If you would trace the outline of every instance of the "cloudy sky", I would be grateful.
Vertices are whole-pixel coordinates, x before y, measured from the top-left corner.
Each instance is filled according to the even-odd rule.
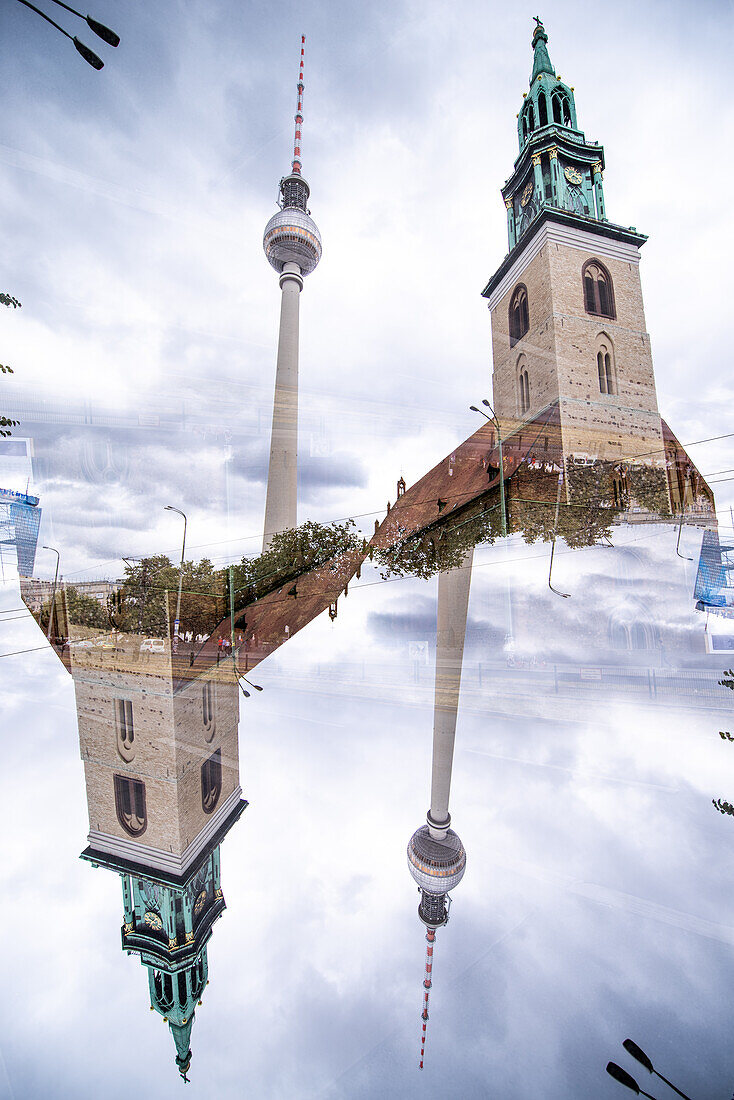
[[[58,545],[67,577],[116,576],[121,556],[177,550],[180,530],[162,506],[186,508],[191,551],[221,561],[256,548],[262,523],[279,298],[260,240],[291,156],[299,35],[307,34],[303,165],[325,251],[301,298],[301,518],[381,517],[401,473],[410,484],[477,426],[467,406],[491,391],[490,323],[480,290],[507,252],[505,211],[498,191],[517,155],[515,119],[531,69],[532,15],[543,15],[555,68],[575,89],[581,128],[606,149],[605,195],[611,220],[648,232],[641,269],[661,411],[684,444],[733,431],[728,292],[720,261],[734,243],[725,182],[734,175],[729,60],[733,24],[731,4],[609,3],[593,22],[588,5],[551,2],[543,11],[491,2],[335,4],[95,3],[92,13],[123,36],[99,74],[84,64],[67,41],[14,0],[0,4],[0,59],[4,76],[0,176],[4,289],[24,303],[1,314],[2,360],[16,370],[0,382],[0,411],[16,411],[35,447],[35,483],[45,513],[41,541]],[[426,1073],[415,1070],[424,945],[403,851],[426,811],[433,670],[410,663],[408,642],[432,639],[436,584],[402,581],[351,590],[334,625],[323,615],[261,669],[266,691],[242,706],[242,786],[251,806],[222,849],[227,909],[211,941],[209,993],[195,1023],[192,1094],[275,1098],[389,1096],[610,1099],[620,1091],[602,1072],[628,1033],[692,1096],[725,1100],[733,1090],[728,1011],[734,979],[729,819],[714,812],[711,797],[733,798],[723,765],[731,705],[682,695],[664,707],[627,692],[551,700],[549,650],[578,662],[588,641],[578,623],[646,618],[687,643],[709,680],[720,674],[718,658],[705,664],[701,620],[691,610],[692,567],[674,556],[674,531],[619,532],[642,555],[624,560],[603,549],[557,557],[557,580],[573,599],[549,603],[546,547],[490,548],[477,556],[452,808],[471,860],[449,927],[439,935]],[[180,1095],[169,1034],[147,1007],[145,971],[119,950],[120,883],[78,861],[88,826],[71,682],[49,651],[1,661],[4,804],[14,829],[2,867],[6,987],[0,1044],[0,1097]],[[542,662],[519,696],[503,651],[508,590],[526,615],[524,659]],[[15,616],[17,590],[4,588],[3,653],[39,646],[37,627]],[[690,449],[704,474],[734,467],[730,438]],[[723,482],[716,495],[725,524],[734,483]],[[59,20],[95,49],[94,37],[59,10]],[[684,531],[683,552],[695,558],[701,534]],[[39,573],[51,576],[55,558],[38,554]]]
[[[619,529],[614,547],[559,554],[557,580],[573,596],[556,599],[552,632],[546,629],[547,548],[527,547],[518,538],[478,553],[472,580],[470,620],[484,627],[467,645],[452,792],[452,819],[467,849],[468,871],[454,894],[451,922],[438,934],[425,1071],[417,1070],[425,940],[404,849],[427,808],[433,690],[431,666],[413,667],[407,640],[430,637],[436,585],[412,580],[352,586],[335,623],[323,615],[257,670],[264,692],[242,702],[240,720],[241,783],[250,805],[222,845],[222,883],[228,906],[209,943],[210,983],[193,1027],[190,1095],[328,1100],[381,1096],[572,1100],[613,1099],[620,1090],[603,1072],[610,1058],[635,1071],[620,1042],[631,1035],[670,1078],[700,1100],[728,1100],[734,1087],[728,1010],[734,973],[730,818],[715,812],[711,798],[733,799],[729,745],[717,733],[731,721],[730,693],[716,686],[721,658],[701,663],[703,620],[690,610],[691,566],[675,556],[675,532],[660,527]],[[88,822],[72,683],[51,651],[1,661],[4,814],[13,826],[0,874],[6,991],[0,1046],[1,1098],[180,1096],[169,1029],[148,1008],[147,973],[120,949],[121,893],[118,877],[79,861]],[[587,638],[625,601],[631,580],[673,648],[636,654],[642,690],[578,680],[552,691],[552,669],[590,661]],[[496,641],[506,631],[508,592],[515,632],[546,635],[535,654],[550,665],[512,671]],[[36,644],[38,630],[27,618],[3,624],[13,650]],[[648,670],[676,685],[670,698],[647,691]],[[593,661],[608,672],[625,657],[609,651]],[[691,530],[683,539],[683,553],[694,556],[701,536]],[[695,682],[675,672],[676,662],[699,668]],[[0,611],[14,607],[8,585]],[[669,641],[683,631],[687,645]]]
[[[254,550],[261,527],[279,302],[276,276],[262,255],[261,236],[290,159],[300,32],[307,34],[304,166],[325,251],[301,298],[301,516],[324,519],[382,511],[402,472],[409,484],[476,426],[467,406],[491,390],[490,322],[480,289],[507,252],[505,214],[499,191],[517,153],[515,119],[531,69],[532,10],[498,4],[284,5],[162,2],[144,7],[101,3],[94,13],[123,36],[117,51],[98,44],[107,65],[100,74],[84,64],[69,42],[25,8],[8,0],[0,12],[5,105],[0,153],[0,202],[5,288],[20,297],[24,308],[1,316],[4,361],[16,368],[2,383],[3,401],[36,440],[37,487],[45,510],[42,540],[62,544],[65,575],[114,576],[120,556],[175,549],[180,534],[164,503],[188,509],[190,546],[213,556]],[[648,232],[641,269],[661,410],[684,443],[728,433],[732,374],[728,367],[728,297],[718,258],[732,246],[732,220],[721,190],[732,173],[732,106],[725,80],[732,5],[611,4],[591,43],[583,7],[554,3],[543,14],[556,70],[575,88],[581,127],[606,149],[605,189],[610,219]],[[691,449],[703,472],[732,471],[731,439]],[[723,482],[716,495],[725,518],[734,482]],[[60,20],[94,46],[92,33],[66,15]],[[38,570],[51,572],[53,555],[40,556]]]

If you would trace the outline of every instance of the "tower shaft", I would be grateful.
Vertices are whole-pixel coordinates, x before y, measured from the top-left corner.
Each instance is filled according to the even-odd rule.
[[[439,574],[438,589],[437,639],[436,662],[431,801],[428,822],[431,835],[436,840],[444,839],[450,822],[449,799],[465,637],[473,556],[473,548],[466,553],[463,564],[459,568]]]
[[[281,305],[272,426],[265,517],[263,551],[267,550],[275,533],[297,526],[297,473],[298,405],[299,329],[299,299],[303,282],[299,266],[295,263],[285,263],[280,279],[281,293]]]

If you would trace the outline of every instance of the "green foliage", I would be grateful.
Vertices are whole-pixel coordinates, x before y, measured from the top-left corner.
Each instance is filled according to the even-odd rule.
[[[664,515],[669,512],[667,477],[665,471],[648,465],[641,464],[629,466],[628,471],[628,479],[630,487],[630,495],[638,505],[651,513]]]
[[[467,551],[480,543],[491,543],[499,536],[501,521],[498,508],[494,506],[491,511],[474,515],[455,523],[438,524],[429,529],[407,537],[391,547],[375,550],[374,558],[380,568],[383,580],[393,576],[415,576],[425,580],[440,572],[450,570],[461,566]]]
[[[310,521],[294,529],[289,529],[274,536],[269,549],[257,557],[250,559],[243,557],[241,561],[233,566],[233,580],[235,592],[235,607],[240,608],[251,603],[312,569],[337,560],[342,554],[363,550],[364,541],[356,532],[356,526],[351,519],[345,522],[325,525]]]
[[[730,677],[730,679],[723,679],[718,682],[720,686],[728,687],[730,690],[734,690],[734,669],[728,669],[730,670],[725,670],[724,675],[726,677]]]
[[[109,628],[110,624],[106,609],[99,601],[71,586],[65,586],[63,594],[69,625],[89,627],[100,629]],[[45,630],[48,625],[51,606],[50,598],[43,606],[40,613],[40,621],[42,626]],[[62,596],[59,589],[56,598],[59,602]]]
[[[120,587],[110,599],[112,621],[121,631],[159,637],[167,637],[175,616],[180,570],[166,555],[155,555],[127,565]],[[226,614],[222,571],[215,571],[207,558],[197,562],[184,562],[183,574],[180,623],[181,632],[191,630],[195,633],[208,634]]]
[[[571,549],[590,546],[610,537],[612,524],[621,510],[614,502],[613,482],[616,466],[613,462],[598,461],[591,465],[568,464],[567,472],[568,500],[562,489],[556,535],[565,541]],[[552,542],[555,530],[556,501],[552,498],[545,502],[525,501],[515,498],[511,506],[511,523],[513,528],[521,530],[525,541],[531,544],[538,540]]]
[[[8,429],[17,426],[20,422],[9,418],[0,414],[0,438],[5,438],[13,434]],[[0,304],[10,307],[15,309],[21,307],[21,303],[13,296],[6,293],[0,292]],[[8,373],[10,374],[14,373],[12,368],[7,365],[0,364],[0,373],[4,374]]]

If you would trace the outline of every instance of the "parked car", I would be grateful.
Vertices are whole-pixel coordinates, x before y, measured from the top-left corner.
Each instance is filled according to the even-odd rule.
[[[162,639],[148,638],[141,643],[140,648],[141,653],[161,654],[165,653],[166,642]]]

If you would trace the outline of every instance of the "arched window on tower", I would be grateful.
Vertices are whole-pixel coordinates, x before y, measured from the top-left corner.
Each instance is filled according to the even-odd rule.
[[[133,711],[132,700],[122,699],[115,699],[114,704],[117,749],[120,756],[124,761],[131,762],[135,755],[134,738]]]
[[[521,415],[526,414],[530,408],[529,385],[528,371],[522,360],[519,365],[518,384],[518,395],[519,411]]]
[[[552,97],[552,111],[554,122],[568,126],[571,126],[571,117],[569,104],[566,95],[561,92],[555,92]]]
[[[212,813],[218,803],[222,787],[222,776],[221,749],[217,749],[204,763],[201,768],[201,785],[202,807],[206,814]]]
[[[532,133],[535,128],[535,124],[534,109],[532,102],[528,104],[527,113],[528,130]]]
[[[210,743],[213,739],[216,731],[216,693],[215,683],[210,680],[202,684],[202,714],[206,741]]]
[[[590,314],[615,319],[614,297],[611,277],[605,267],[597,260],[590,260],[583,267],[582,274],[585,311]]]
[[[145,791],[144,782],[125,776],[114,774],[114,788],[115,804],[118,821],[124,830],[131,836],[136,837],[141,835],[147,827],[147,817]]]
[[[544,128],[548,123],[548,117],[547,100],[544,93],[540,91],[538,98],[538,104],[539,126]]]
[[[596,357],[599,389],[600,393],[606,395],[615,395],[617,391],[612,346],[607,337],[602,337],[597,344],[597,353]]]
[[[509,320],[510,346],[514,345],[528,332],[529,326],[528,295],[525,285],[521,284],[514,290],[509,309]]]

